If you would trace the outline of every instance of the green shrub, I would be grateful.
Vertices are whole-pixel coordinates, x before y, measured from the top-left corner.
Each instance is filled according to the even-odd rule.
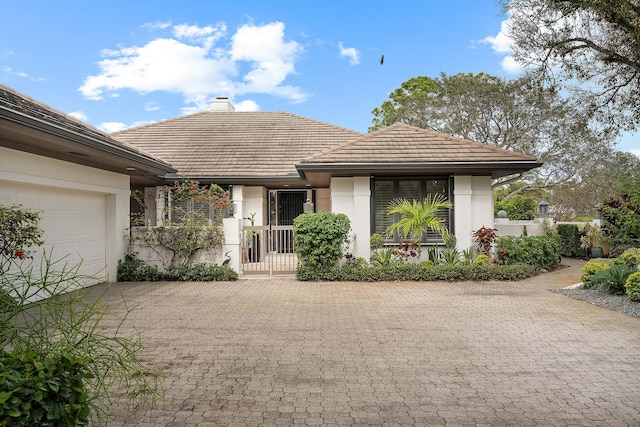
[[[496,203],[496,213],[500,210],[506,211],[510,220],[532,220],[535,218],[537,205],[536,201],[528,197],[520,195],[515,195],[506,200],[501,200]]]
[[[640,248],[630,248],[623,252],[618,259],[619,259],[622,265],[629,267],[634,267],[638,268],[640,265]]]
[[[474,265],[489,265],[490,263],[490,259],[488,255],[483,254],[478,254],[473,262]]]
[[[117,281],[121,282],[132,281],[157,281],[162,279],[162,275],[157,267],[149,265],[143,261],[135,257],[135,255],[126,255],[124,260],[119,260],[117,267]]]
[[[348,233],[350,229],[350,223],[347,215],[325,212],[307,213],[298,216],[294,221],[294,236],[295,250],[300,263],[311,266],[328,267],[336,265],[343,255],[343,246],[348,240]]]
[[[640,302],[640,272],[635,272],[628,277],[625,286],[626,292],[630,301],[635,302]]]
[[[609,199],[599,206],[599,210],[603,223],[604,232],[611,245],[612,252],[615,254],[621,254],[625,249],[633,247],[640,247],[640,186],[635,182],[635,186],[625,185],[624,193],[618,197]],[[619,252],[619,248],[624,248],[620,251]]]
[[[561,243],[560,252],[562,257],[579,258],[584,257],[585,251],[581,246],[581,234],[578,226],[574,224],[557,224],[557,232],[560,237],[560,245]]]
[[[384,246],[385,241],[383,236],[379,233],[375,233],[371,235],[370,240],[370,248],[375,251],[376,250],[383,248]]]
[[[625,294],[625,285],[629,276],[637,271],[637,269],[618,265],[614,265],[607,269],[597,272],[591,279],[593,283],[602,287],[607,292],[611,294]]]
[[[118,327],[113,334],[105,333],[101,321],[111,314],[101,295],[85,287],[89,282],[96,282],[97,278],[79,274],[81,264],[71,265],[65,257],[52,262],[51,252],[44,253],[37,271],[32,263],[19,264],[15,270],[6,268],[16,260],[28,257],[29,246],[39,246],[38,216],[8,212],[22,208],[15,206],[7,209],[0,209],[0,241],[5,249],[0,251],[0,359],[0,425],[65,426],[105,423],[113,413],[116,401],[127,405],[118,405],[119,414],[141,410],[148,403],[152,408],[158,396],[158,374],[143,363],[138,356],[143,349],[139,334],[125,335]],[[115,316],[116,324],[123,324],[131,310],[127,310],[123,317]],[[28,232],[20,237],[21,230]]]
[[[582,267],[581,272],[581,279],[584,288],[590,288],[594,286],[593,277],[599,272],[611,268],[609,264],[605,262],[592,260],[588,262]]]
[[[520,263],[529,265],[535,270],[551,268],[559,263],[561,259],[560,252],[560,244],[558,236],[529,236],[523,237],[503,236],[498,239],[496,245],[498,261],[501,264],[513,264]]]
[[[399,263],[400,261],[397,256],[394,255],[394,249],[390,248],[381,249],[376,251],[371,257],[370,261],[373,266],[377,266],[384,267],[394,264]]]
[[[358,281],[362,282],[381,281],[440,281],[463,280],[521,280],[531,276],[533,270],[530,266],[523,264],[501,265],[493,264],[477,265],[459,264],[455,265],[441,264],[435,265],[427,262],[419,264],[400,263],[384,266],[367,266],[347,265],[324,268],[315,266],[303,265],[298,266],[296,273],[297,279],[303,281]]]
[[[22,426],[49,425],[72,426],[80,426],[89,424],[90,409],[89,396],[85,388],[85,379],[90,377],[88,366],[88,358],[79,358],[70,352],[62,355],[42,354],[33,351],[0,352],[0,405],[0,425]]]
[[[228,266],[221,266],[203,263],[199,263],[195,264],[189,264],[182,266],[172,266],[168,267],[166,276],[168,280],[187,281],[234,281],[238,279],[238,274]]]

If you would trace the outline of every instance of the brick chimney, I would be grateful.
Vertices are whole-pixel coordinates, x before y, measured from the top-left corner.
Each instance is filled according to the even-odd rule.
[[[234,106],[231,103],[227,97],[217,97],[210,101],[210,107],[209,111],[216,112],[234,112],[235,110]]]

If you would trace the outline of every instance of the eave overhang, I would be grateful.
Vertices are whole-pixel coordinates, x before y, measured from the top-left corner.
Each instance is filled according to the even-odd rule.
[[[129,175],[133,183],[153,183],[166,174],[177,173],[176,169],[167,163],[153,158],[124,145],[110,143],[97,137],[80,133],[29,115],[14,111],[4,106],[0,106],[0,145],[8,148],[114,172]]]
[[[398,176],[421,175],[477,175],[490,176],[494,179],[518,173],[525,172],[543,165],[543,162],[533,161],[506,161],[484,162],[439,162],[417,163],[371,163],[367,164],[359,163],[305,163],[297,164],[296,168],[303,179],[313,187],[329,187],[331,177],[372,175],[379,176],[391,175]]]

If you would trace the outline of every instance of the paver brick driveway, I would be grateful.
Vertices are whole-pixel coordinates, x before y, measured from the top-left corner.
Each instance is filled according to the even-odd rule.
[[[121,293],[129,306],[139,305],[130,317],[152,351],[147,360],[166,372],[166,402],[151,414],[140,414],[138,421],[116,421],[115,425],[219,426],[228,425],[554,425],[640,425],[640,320],[547,291],[577,282],[581,263],[572,262],[572,267],[519,282],[464,283],[304,283],[289,278],[245,279],[230,283],[118,283],[111,286],[106,298],[115,311],[123,309]]]

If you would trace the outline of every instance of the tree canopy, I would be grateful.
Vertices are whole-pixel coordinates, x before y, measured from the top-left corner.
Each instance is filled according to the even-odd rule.
[[[443,73],[437,78],[422,76],[411,78],[393,91],[382,105],[372,111],[374,116],[371,131],[399,122],[535,156],[546,164],[542,168],[530,172],[528,182],[540,187],[549,186],[579,178],[585,163],[592,162],[602,154],[609,154],[613,143],[612,139],[591,122],[591,118],[581,105],[566,98],[553,86],[542,85],[538,80],[527,74],[517,79],[509,80],[486,74],[468,74],[462,73],[449,76]]]
[[[637,129],[640,122],[640,2],[636,0],[502,0],[503,5],[509,14],[507,35],[511,38],[514,59],[549,82],[561,81],[579,97],[608,129],[613,131]]]

